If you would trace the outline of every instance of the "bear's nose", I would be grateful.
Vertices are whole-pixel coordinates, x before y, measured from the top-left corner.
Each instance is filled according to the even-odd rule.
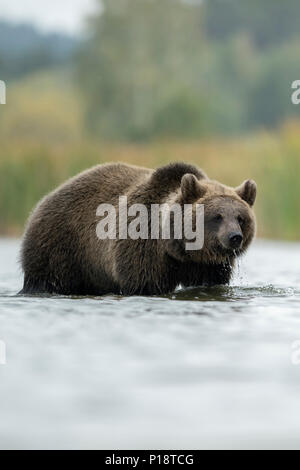
[[[241,244],[242,244],[243,238],[242,234],[239,232],[233,232],[229,234],[229,240],[230,246],[232,249],[236,249],[240,248]]]

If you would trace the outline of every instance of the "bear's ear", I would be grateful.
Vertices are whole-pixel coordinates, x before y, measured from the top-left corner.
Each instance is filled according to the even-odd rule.
[[[184,202],[189,203],[193,202],[204,197],[206,190],[205,186],[199,182],[199,180],[192,174],[186,174],[182,177],[181,184],[181,190]]]
[[[247,180],[240,186],[235,190],[239,197],[243,200],[248,203],[251,208],[254,204],[256,199],[257,191],[257,187],[256,183],[252,180]]]

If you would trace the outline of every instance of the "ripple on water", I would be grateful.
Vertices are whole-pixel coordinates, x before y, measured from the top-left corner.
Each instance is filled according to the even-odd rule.
[[[101,297],[17,296],[22,281],[16,261],[19,242],[0,241],[0,336],[7,346],[7,366],[0,366],[0,447],[22,448],[162,448],[215,447],[217,442],[226,447],[266,444],[270,447],[279,442],[290,445],[300,433],[299,413],[300,368],[291,365],[291,347],[300,336],[300,297],[299,282],[300,246],[261,242],[255,245],[244,261],[232,285],[228,287],[178,289],[173,295],[158,297],[132,297],[110,296]]]

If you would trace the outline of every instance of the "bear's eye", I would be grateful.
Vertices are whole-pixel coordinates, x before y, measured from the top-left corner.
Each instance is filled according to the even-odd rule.
[[[223,218],[221,214],[217,214],[213,219],[214,222],[220,222],[224,219]]]
[[[241,227],[244,226],[245,222],[245,219],[241,216],[238,217],[238,222]]]

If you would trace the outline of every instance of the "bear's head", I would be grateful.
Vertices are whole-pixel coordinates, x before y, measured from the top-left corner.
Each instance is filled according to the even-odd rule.
[[[249,246],[255,235],[256,229],[256,223],[253,208],[256,199],[257,187],[255,182],[251,180],[247,180],[240,186],[236,188],[231,188],[210,180],[206,177],[198,179],[194,174],[186,174],[182,177],[181,185],[177,200],[181,205],[188,204],[192,205],[193,209],[193,220],[195,218],[196,203],[204,206],[204,244],[201,250],[186,251],[183,244],[175,240],[170,243],[168,248],[169,254],[183,261],[188,259],[197,262],[222,264],[227,261],[232,261],[238,256],[244,253]],[[192,227],[195,227],[195,219]]]

